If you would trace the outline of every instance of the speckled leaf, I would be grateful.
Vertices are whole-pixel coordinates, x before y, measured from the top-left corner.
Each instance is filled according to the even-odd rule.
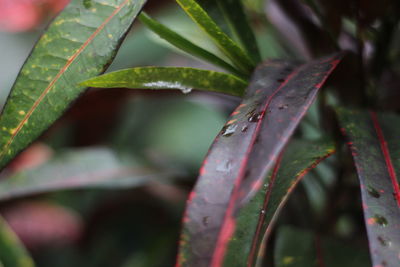
[[[236,224],[236,217],[242,205],[246,203],[261,187],[265,178],[302,118],[315,98],[318,91],[329,75],[340,61],[340,54],[301,65],[277,60],[267,61],[257,68],[242,102],[233,113],[212,146],[200,171],[200,177],[188,201],[182,234],[180,254],[178,260],[181,266],[208,266],[217,267],[222,265],[229,241],[234,232]],[[206,226],[203,221],[204,214],[212,217]]]
[[[196,1],[207,13],[223,31],[225,33],[231,37],[232,37],[232,30],[226,19],[226,18],[219,5],[218,1],[214,0],[196,0]]]
[[[185,93],[189,93],[192,89],[196,89],[222,93],[238,96],[242,96],[247,85],[247,82],[233,75],[212,71],[189,68],[161,67],[139,67],[113,72],[97,77],[84,82],[82,85],[100,88],[122,88],[145,89],[179,89]]]
[[[277,239],[274,252],[274,257],[275,267],[364,267],[371,266],[367,251],[350,244],[339,241],[331,238],[321,237],[311,232],[287,226],[280,227],[277,233]]]
[[[75,150],[63,153],[46,163],[36,168],[24,171],[22,171],[0,180],[0,200],[4,200],[36,194],[70,189],[93,188],[127,188],[139,186],[149,182],[153,182],[157,179],[166,178],[171,175],[161,171],[157,171],[147,168],[136,163],[130,159],[120,159],[112,150],[104,148],[92,148],[90,149]]]
[[[198,46],[181,35],[176,32],[153,19],[145,13],[141,13],[139,17],[140,21],[143,23],[159,36],[161,38],[167,41],[171,44],[192,56],[195,56],[210,63],[220,67],[230,72],[239,75],[243,75],[237,69],[217,56]]]
[[[225,34],[221,28],[216,24],[199,4],[194,0],[176,0],[183,9],[201,28],[204,31],[212,38],[218,47],[232,62],[235,66],[245,74],[249,74],[253,71],[255,64],[242,48],[235,43],[229,36]]]
[[[33,267],[34,263],[26,250],[18,238],[2,217],[0,217],[0,262],[0,266],[9,267]]]
[[[271,173],[258,193],[239,212],[237,216],[237,224],[234,235],[230,242],[224,262],[224,266],[232,266],[236,264],[239,266],[255,266],[258,253],[264,239],[266,240],[280,211],[285,204],[290,194],[298,183],[310,170],[314,168],[323,160],[330,156],[336,151],[333,143],[328,141],[315,141],[313,142],[294,140],[288,146],[283,153],[283,157],[280,157]]]
[[[40,39],[22,68],[13,87],[0,119],[0,168],[4,167],[15,155],[27,146],[54,122],[65,110],[86,88],[76,85],[82,81],[103,72],[113,58],[120,43],[146,0],[90,0],[90,7],[80,0],[72,0],[62,13],[54,20],[45,33]]]
[[[365,221],[368,235],[371,254],[374,266],[400,266],[400,260],[399,256],[400,246],[400,233],[399,229],[400,221],[400,195],[399,182],[397,177],[400,172],[400,144],[399,140],[400,132],[400,117],[392,114],[378,114],[374,112],[351,110],[341,108],[337,110],[342,129],[346,136],[353,156],[360,181]]]
[[[256,38],[252,29],[247,19],[241,0],[218,0],[216,1],[222,10],[228,21],[235,35],[240,41],[247,53],[252,59],[255,62],[260,62],[261,60],[260,52],[259,52]]]

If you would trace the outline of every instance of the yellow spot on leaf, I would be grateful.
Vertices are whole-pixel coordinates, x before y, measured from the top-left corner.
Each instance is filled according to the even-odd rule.
[[[21,110],[18,112],[20,115],[25,115],[25,111]]]
[[[113,37],[113,35],[112,34],[108,34],[108,38],[112,39]]]
[[[18,128],[12,128],[14,129],[10,129],[9,132],[9,133],[13,135],[14,134],[16,133],[17,129]]]

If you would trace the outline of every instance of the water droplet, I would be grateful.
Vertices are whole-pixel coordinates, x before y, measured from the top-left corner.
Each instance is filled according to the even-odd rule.
[[[238,126],[239,125],[230,124],[232,125],[226,125],[222,130],[222,136],[228,137],[234,134]]]
[[[367,191],[369,195],[375,198],[379,198],[380,196],[380,195],[379,191],[372,187],[373,186],[367,185]]]
[[[380,215],[375,215],[373,218],[376,223],[381,226],[386,227],[388,224],[388,222],[386,218]]]
[[[381,245],[384,246],[389,246],[391,245],[391,241],[390,240],[385,238],[381,236],[377,236],[379,237],[377,238]]]
[[[283,104],[278,107],[280,110],[287,109],[288,107],[288,105],[287,104]]]
[[[203,216],[202,222],[204,226],[208,226],[209,222],[209,218],[211,218],[209,216],[205,216],[204,218]]]
[[[263,186],[263,189],[266,190],[269,188],[269,183],[265,183]]]
[[[193,89],[192,88],[184,87],[182,88],[181,89],[182,93],[187,94],[191,93]]]
[[[266,212],[263,208],[261,211],[261,214],[265,214]]]
[[[222,172],[227,172],[231,170],[232,168],[232,164],[230,160],[226,160],[226,161],[220,164],[218,164],[216,170]]]
[[[262,117],[262,113],[260,112],[261,113],[256,113],[251,115],[248,119],[249,122],[258,122]]]
[[[248,126],[246,125],[244,126],[243,126],[241,130],[242,132],[246,132],[248,130]]]

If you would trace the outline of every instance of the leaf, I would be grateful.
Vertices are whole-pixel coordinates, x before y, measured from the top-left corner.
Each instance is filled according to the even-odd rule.
[[[227,21],[225,16],[222,11],[218,2],[219,1],[213,0],[196,0],[196,1],[205,11],[212,19],[223,31],[225,33],[229,36],[232,37],[232,32],[230,26]]]
[[[232,62],[236,67],[246,74],[250,74],[254,68],[254,63],[244,51],[227,35],[219,28],[217,24],[213,21],[199,4],[197,4],[195,0],[176,0],[183,9],[201,28],[204,31],[212,38],[218,47]]]
[[[241,76],[242,74],[236,69],[228,63],[222,59],[202,48],[193,43],[174,31],[153,19],[145,13],[141,13],[139,17],[140,21],[143,23],[163,39],[167,41],[176,47],[189,54],[209,62],[226,70],[237,75]]]
[[[191,68],[169,67],[139,67],[137,68],[127,69],[106,74],[88,80],[80,84],[99,88],[119,88],[150,89],[179,89],[184,93],[190,93],[193,88],[203,90],[228,94],[236,96],[242,96],[247,83],[243,80],[233,75],[218,72]]]
[[[311,232],[287,226],[278,228],[277,239],[274,254],[275,267],[360,267],[371,266],[367,252],[357,247],[347,243],[341,242],[331,238],[323,238]]]
[[[328,141],[322,141],[308,142],[297,140],[293,140],[284,151],[282,159],[277,162],[275,168],[262,187],[252,200],[240,210],[237,216],[237,224],[235,232],[228,246],[227,253],[223,266],[254,266],[256,263],[256,259],[264,238],[266,239],[271,231],[273,225],[291,193],[302,178],[322,161],[331,155],[336,151],[333,143]]]
[[[200,177],[188,201],[185,218],[179,258],[179,263],[184,266],[203,265],[215,267],[221,266],[225,255],[228,243],[234,232],[236,223],[236,216],[241,206],[247,202],[261,187],[264,179],[314,99],[319,89],[332,71],[340,61],[341,55],[337,55],[319,60],[302,65],[275,60],[268,61],[258,67],[242,102],[232,114],[228,122],[216,139],[200,171]],[[212,216],[206,226],[202,223],[205,216]]]
[[[119,158],[115,153],[108,149],[104,148],[94,148],[81,150],[65,152],[52,160],[36,168],[30,170],[22,171],[4,179],[0,180],[0,200],[5,200],[13,198],[68,189],[91,188],[126,188],[138,186],[154,181],[154,178],[164,177],[169,175],[160,171],[155,171],[138,165],[131,161],[126,162]]]
[[[18,238],[2,217],[0,217],[0,266],[11,267],[33,267],[34,263],[26,250]]]
[[[77,85],[77,83],[103,72],[115,55],[116,51],[136,16],[146,1],[142,0],[102,0],[92,1],[92,6],[88,9],[84,6],[81,0],[73,0],[70,4],[51,24],[46,32],[40,39],[22,68],[13,87],[5,107],[0,118],[0,168],[4,167],[12,158],[34,140],[56,120],[60,117],[65,110],[86,88]]]
[[[342,129],[347,138],[355,163],[360,182],[364,211],[364,215],[372,258],[374,266],[398,266],[400,263],[400,259],[398,258],[400,246],[400,232],[398,228],[400,217],[400,195],[399,182],[397,176],[400,170],[400,151],[398,138],[400,134],[400,119],[397,115],[383,113],[379,114],[372,112],[344,109],[340,107],[337,112]]]
[[[232,27],[233,31],[244,47],[248,55],[250,55],[253,61],[257,63],[261,61],[261,56],[257,45],[257,41],[253,31],[247,19],[241,0],[217,0],[218,4],[221,8],[223,12]]]

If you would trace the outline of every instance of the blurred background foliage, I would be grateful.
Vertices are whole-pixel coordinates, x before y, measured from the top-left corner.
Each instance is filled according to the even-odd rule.
[[[38,266],[48,267],[113,266],[131,267],[150,266],[173,266],[179,237],[180,223],[187,195],[194,184],[201,162],[213,140],[234,108],[239,102],[238,98],[199,92],[184,95],[179,91],[156,92],[124,89],[99,90],[90,89],[38,140],[12,162],[0,175],[0,213],[28,250]],[[310,173],[291,198],[280,219],[280,223],[337,234],[342,238],[353,241],[365,250],[367,244],[363,226],[357,180],[353,174],[346,191],[335,200],[335,176],[331,171],[340,161],[349,162],[348,155],[341,155],[322,164]],[[4,103],[18,71],[47,23],[68,1],[39,0],[35,1],[0,0],[0,107]],[[173,49],[136,21],[108,71],[137,66],[181,66],[211,69],[216,68]],[[310,56],[297,38],[301,29],[291,29],[290,22],[282,16],[269,16],[271,22],[275,17],[278,26],[298,33],[288,37],[294,47],[288,46],[285,37],[264,16],[263,0],[245,0],[245,4],[258,38],[263,58],[289,58],[306,59]],[[174,2],[174,1],[149,1],[145,11],[201,46],[220,55],[218,51]],[[312,108],[301,126],[300,133],[304,138],[315,139],[320,137],[318,108]],[[340,219],[330,220],[338,214],[329,213],[333,209],[340,210]],[[345,27],[352,29],[350,20],[344,19]],[[0,262],[5,261],[4,255],[0,252]],[[0,233],[0,250],[4,244]],[[21,20],[22,14],[26,14],[26,20]],[[331,226],[330,221],[340,222]]]

